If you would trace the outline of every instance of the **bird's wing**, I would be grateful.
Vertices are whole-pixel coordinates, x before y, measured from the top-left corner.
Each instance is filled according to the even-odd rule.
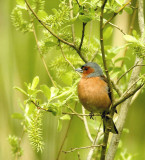
[[[108,89],[108,94],[111,101],[112,101],[110,89],[108,85],[108,81],[106,77],[104,75],[100,77],[102,78],[101,79],[107,83]]]

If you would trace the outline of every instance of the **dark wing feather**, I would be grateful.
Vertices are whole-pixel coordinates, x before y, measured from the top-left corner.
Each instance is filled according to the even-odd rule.
[[[106,77],[103,75],[101,77],[102,81],[103,80],[107,83],[108,89],[108,94],[111,101],[112,102],[111,94],[110,89],[108,85],[108,81]]]

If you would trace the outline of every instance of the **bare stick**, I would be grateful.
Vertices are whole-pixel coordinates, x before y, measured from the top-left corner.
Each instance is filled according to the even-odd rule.
[[[61,38],[49,29],[46,24],[42,21],[41,21],[37,15],[33,10],[27,1],[28,0],[25,0],[25,2],[27,5],[29,9],[38,21],[46,30],[60,41],[65,44],[71,47],[76,50],[76,51],[79,55],[81,59],[85,62],[87,62],[86,58],[85,58],[79,49],[77,48],[76,47],[74,44],[64,40],[64,39]]]
[[[85,149],[96,147],[101,147],[103,145],[101,144],[99,145],[95,145],[82,147],[76,148],[72,148],[71,150],[67,151],[63,151],[64,153],[68,153],[76,151],[76,150]]]
[[[72,120],[73,117],[72,116],[68,124],[66,132],[60,147],[56,160],[59,160],[60,155],[62,151],[62,149],[64,145],[66,139],[69,131]],[[76,108],[76,105],[75,106]]]
[[[70,12],[70,18],[73,19],[73,11],[72,0],[69,0]],[[75,35],[74,24],[71,25],[72,33],[72,38],[74,45],[75,43]]]
[[[84,115],[83,120],[84,118],[84,123],[86,131],[86,132],[90,141],[93,142],[93,139],[90,133],[90,132],[87,121],[86,117]],[[82,113],[85,114],[85,110],[83,106],[82,107]]]
[[[81,49],[83,42],[85,34],[85,27],[87,23],[82,22],[84,23],[83,24],[82,35],[80,44],[79,49],[81,52]]]
[[[141,84],[129,93],[125,95],[125,96],[121,98],[116,102],[114,103],[113,107],[115,107],[120,104],[124,102],[126,100],[132,96],[139,90],[144,86],[144,83]]]
[[[40,107],[41,106],[32,100],[31,101],[37,108],[37,109],[48,112],[54,112],[52,110]],[[90,116],[90,114],[83,114],[75,112],[74,113],[68,112],[62,112],[62,114],[74,115],[79,116]],[[95,113],[97,114],[94,114],[94,116],[101,116],[101,114],[97,113],[99,114]]]
[[[129,72],[134,68],[138,66],[145,66],[144,64],[141,64],[139,65],[136,64],[129,69],[123,74],[119,77],[116,83],[117,85],[119,81]]]
[[[49,31],[52,35],[65,44],[69,45],[70,46],[75,49],[75,48],[74,44],[68,42],[61,38],[50,30],[43,21],[41,21],[37,15],[30,6],[28,2],[26,1],[28,0],[25,0],[26,3],[29,9],[35,17],[42,25],[47,31],[48,29],[48,33]]]
[[[108,22],[109,24],[117,29],[125,35],[127,34],[120,28],[116,25],[110,22]]]
[[[115,81],[111,80],[112,86],[113,88],[120,97],[122,94],[122,93],[118,87],[114,82]]]
[[[79,0],[76,0],[77,3],[80,8],[81,6],[78,1]]]
[[[119,133],[118,135],[113,135],[108,151],[106,160],[113,160],[115,156],[115,155],[118,145],[123,128],[126,118],[128,111],[129,105],[130,107],[130,103],[132,99],[133,98],[129,98],[123,103],[122,103],[120,111],[118,118],[117,125],[116,123]],[[139,5],[138,16],[138,20],[141,33],[143,41],[145,41],[144,36],[143,38],[144,26],[144,19],[143,4],[143,0],[139,0]],[[129,84],[128,83],[128,88],[130,88],[130,87],[134,82],[135,81],[138,79],[138,76],[140,72],[141,68],[141,66],[137,66],[139,67],[135,67],[132,72]],[[142,64],[143,59],[137,57],[135,63],[136,65],[137,61],[139,65]],[[133,88],[132,89],[133,91]]]
[[[108,20],[106,21],[108,22],[105,22],[104,26],[103,24],[103,28],[104,28],[106,24],[107,24],[120,12],[132,1],[130,0],[122,6],[119,10],[115,12],[113,16]]]
[[[96,136],[92,144],[93,145],[98,145],[98,142],[103,134],[103,131],[100,131],[100,129],[102,124],[101,122],[97,132]],[[93,153],[95,149],[96,148],[91,148],[87,157],[87,160],[91,160],[93,155]]]
[[[104,67],[106,73],[108,84],[108,85],[110,89],[112,101],[112,104],[114,100],[113,97],[113,91],[111,82],[109,72],[108,74],[108,70],[106,60],[104,48],[103,32],[103,17],[105,5],[107,2],[107,0],[102,0],[101,14],[100,17],[100,38],[101,50],[102,56]],[[101,152],[101,158],[99,159],[104,160],[105,160],[105,156],[106,152],[108,139],[109,135],[109,131],[110,130],[106,129],[104,135],[103,144]]]
[[[39,55],[40,53],[40,57],[42,60],[43,64],[50,79],[54,87],[56,87],[56,85],[49,71],[44,58],[39,45],[38,40],[36,33],[36,32],[33,20],[32,21],[32,29],[36,43],[38,49]],[[32,15],[29,15],[31,19],[32,19],[31,16]]]

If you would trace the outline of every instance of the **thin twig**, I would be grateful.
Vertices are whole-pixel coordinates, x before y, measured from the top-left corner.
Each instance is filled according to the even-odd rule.
[[[70,12],[70,18],[73,19],[73,11],[72,0],[69,0]],[[72,33],[72,38],[74,45],[75,43],[75,35],[74,24],[71,25]]]
[[[37,103],[32,100],[31,101],[37,108],[38,109],[43,111],[50,112],[50,113],[53,112],[52,110],[40,107]],[[75,112],[74,113],[68,112],[62,112],[62,114],[65,114],[79,116],[88,116],[89,118],[90,114],[83,114]],[[101,114],[97,113],[92,116],[101,116]]]
[[[104,28],[106,24],[107,24],[120,12],[132,1],[130,0],[122,6],[119,10],[115,12],[113,16],[108,20],[106,21],[108,22],[105,22],[104,26],[103,24],[103,28]]]
[[[75,72],[75,68],[72,64],[66,57],[63,51],[63,49],[61,45],[61,43],[59,43],[59,44],[61,51],[62,54],[67,63],[72,67]],[[76,73],[80,76],[81,76],[77,71]]]
[[[64,39],[61,38],[49,29],[46,24],[42,21],[41,20],[33,10],[27,1],[28,0],[25,0],[25,2],[27,5],[29,9],[38,21],[46,30],[60,41],[65,44],[71,47],[75,50],[76,50],[76,51],[80,57],[84,62],[87,62],[87,60],[83,55],[81,52],[74,44],[64,40]]]
[[[96,147],[100,147],[104,145],[102,144],[98,145],[94,145],[82,147],[76,148],[72,148],[71,150],[67,151],[63,151],[64,153],[68,153],[76,151],[76,150],[85,149]]]
[[[62,149],[64,145],[66,139],[69,131],[72,120],[73,117],[71,115],[71,118],[68,124],[66,132],[63,140],[58,153],[56,160],[59,160],[60,155],[62,151]],[[77,104],[76,102],[75,106],[75,108]]]
[[[33,19],[32,19],[31,15],[29,15],[31,19],[32,23],[32,29],[36,43],[38,50],[38,51],[40,55],[40,57],[42,61],[48,75],[54,87],[56,87],[56,85],[49,71],[44,58],[39,45],[37,36],[35,28]]]
[[[91,142],[93,142],[93,139],[90,132],[87,121],[86,117],[84,115],[83,120],[84,118],[84,124],[86,131],[88,137]],[[85,110],[83,106],[82,107],[82,113],[85,114]]]
[[[78,1],[79,0],[76,0],[77,3],[80,8],[81,6]]]
[[[25,2],[27,5],[29,9],[35,17],[47,31],[51,33],[49,34],[51,34],[59,40],[65,44],[66,44],[75,49],[74,43],[73,45],[72,43],[65,41],[65,40],[61,38],[49,29],[43,21],[41,21],[37,15],[31,7],[27,1],[28,0],[25,0]]]
[[[72,111],[72,113],[76,114],[77,117],[83,121],[83,120],[82,116],[78,115],[79,114],[66,103],[68,109]]]
[[[113,80],[111,80],[112,86],[113,88],[120,97],[122,94],[121,90],[120,90],[116,84],[115,84]]]
[[[108,22],[109,24],[117,29],[125,35],[127,34],[123,31],[123,29],[119,28],[120,27],[110,22]]]
[[[111,82],[109,72],[108,74],[108,69],[106,61],[105,53],[104,48],[103,32],[103,19],[104,9],[107,2],[107,0],[102,0],[101,12],[100,19],[100,38],[101,50],[102,56],[104,67],[106,74],[109,88],[110,88],[112,103],[113,104],[114,102],[113,91]],[[103,144],[101,152],[101,160],[105,160],[105,156],[106,152],[108,139],[109,135],[109,130],[106,128],[104,135]]]
[[[77,155],[78,155],[78,160],[81,160],[79,151]]]
[[[128,33],[130,35],[132,32],[135,20],[137,11],[137,9],[136,9],[134,10],[133,11],[133,15],[132,13],[131,21]],[[126,46],[124,53],[123,52],[123,57],[125,57],[127,51],[127,47]],[[120,67],[121,66],[122,67],[124,63],[124,59],[123,61],[122,59]],[[138,1],[136,1],[136,3],[135,7],[138,8]]]
[[[82,34],[81,41],[79,47],[80,52],[81,50],[81,49],[83,42],[85,34],[85,27],[87,23],[84,23],[83,21],[83,25]]]
[[[93,145],[98,145],[98,141],[99,141],[102,134],[104,133],[101,131],[100,130],[102,123],[100,123],[96,136],[92,144]],[[91,148],[88,154],[87,159],[87,160],[91,160],[93,155],[93,153],[95,149],[96,148]]]
[[[134,68],[138,66],[145,66],[145,64],[142,64],[138,65],[136,64],[130,68],[124,73],[119,77],[116,83],[117,85],[121,79],[129,72]]]
[[[133,90],[124,96],[122,97],[116,102],[114,104],[112,107],[116,107],[118,105],[122,103],[126,100],[132,96],[139,90],[144,86],[144,83],[143,83],[138,86]]]

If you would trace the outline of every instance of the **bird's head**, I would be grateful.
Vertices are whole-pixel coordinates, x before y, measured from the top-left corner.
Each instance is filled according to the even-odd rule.
[[[102,70],[99,65],[93,62],[89,62],[85,64],[80,68],[79,68],[75,70],[83,74],[81,75],[84,77],[90,78],[91,77],[98,77],[103,76],[103,74]]]

